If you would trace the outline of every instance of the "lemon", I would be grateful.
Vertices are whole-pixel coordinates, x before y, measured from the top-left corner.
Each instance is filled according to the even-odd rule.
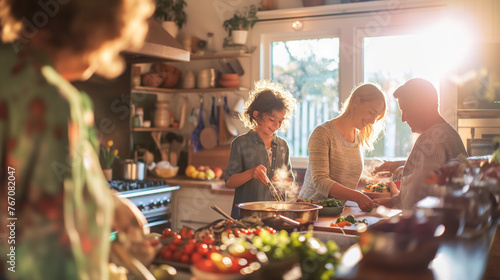
[[[206,178],[210,180],[214,179],[215,178],[215,174],[213,170],[210,170],[206,171]]]
[[[199,171],[196,177],[197,179],[201,179],[202,180],[206,179],[206,173],[202,171],[200,173]]]
[[[191,173],[194,171],[196,171],[196,169],[193,165],[189,165],[189,167],[188,165],[185,171],[186,176],[191,177]]]
[[[198,175],[200,172],[196,170],[195,170],[191,172],[189,176],[191,178],[195,179],[199,176]]]

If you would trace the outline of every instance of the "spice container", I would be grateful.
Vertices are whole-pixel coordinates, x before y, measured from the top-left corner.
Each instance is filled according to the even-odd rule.
[[[162,102],[157,102],[156,104],[156,108],[154,118],[154,126],[164,128],[169,127],[170,123],[170,114],[168,110],[169,102],[164,101]]]

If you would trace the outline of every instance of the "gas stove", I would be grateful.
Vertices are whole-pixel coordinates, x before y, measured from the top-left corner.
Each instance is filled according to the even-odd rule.
[[[170,220],[171,212],[170,205],[172,192],[179,189],[179,186],[170,186],[165,180],[116,180],[109,183],[110,188],[118,191],[117,195],[120,197],[126,198],[133,202],[144,215],[152,232],[160,232],[165,228],[170,226]]]

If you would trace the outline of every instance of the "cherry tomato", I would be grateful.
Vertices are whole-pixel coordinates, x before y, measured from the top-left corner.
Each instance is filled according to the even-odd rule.
[[[204,256],[206,256],[208,254],[209,250],[208,245],[204,243],[197,243],[199,244],[197,248],[197,252]]]
[[[193,263],[193,264],[199,261],[204,258],[200,253],[196,252],[194,252],[191,256],[191,263]]]
[[[195,263],[194,262],[195,267],[203,271],[210,272],[217,272],[217,270],[213,262],[209,259],[202,259]]]
[[[208,245],[209,245],[213,244],[214,240],[213,236],[211,234],[207,234],[209,235],[204,236],[202,242]]]
[[[185,253],[186,254],[182,254],[180,257],[180,261],[183,263],[190,263],[191,260],[190,255]]]
[[[172,243],[171,242],[168,246],[168,249],[173,252],[177,251],[178,246],[176,244]]]
[[[173,251],[171,251],[167,248],[169,247],[163,247],[161,251],[161,255],[163,259],[168,260],[172,260],[173,256]]]
[[[171,228],[165,228],[165,229],[162,234],[163,239],[164,238],[172,235],[176,233],[172,231]]]
[[[181,256],[184,254],[180,251],[175,251],[177,252],[174,252],[173,256],[173,260],[176,261],[181,261]]]
[[[184,239],[189,239],[193,237],[194,236],[194,232],[192,228],[188,227],[183,227],[180,232],[181,237]]]
[[[192,254],[195,250],[195,244],[193,243],[189,243],[185,245],[184,248],[184,252],[188,254]]]
[[[228,220],[227,223],[228,225],[232,225],[233,223],[233,221],[232,220]]]
[[[174,234],[174,238],[172,242],[172,243],[178,245],[182,243],[182,239],[181,235],[177,234],[175,236]]]
[[[241,231],[237,229],[235,231],[234,229],[234,234],[237,238],[238,237],[241,235]]]
[[[232,230],[228,228],[227,230],[226,228],[226,232],[228,235],[233,234],[233,231]]]

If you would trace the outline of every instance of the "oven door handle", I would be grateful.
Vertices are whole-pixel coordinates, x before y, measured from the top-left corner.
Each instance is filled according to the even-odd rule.
[[[144,226],[145,228],[152,227],[156,226],[170,223],[171,222],[167,219],[168,220],[161,220],[150,222]]]

